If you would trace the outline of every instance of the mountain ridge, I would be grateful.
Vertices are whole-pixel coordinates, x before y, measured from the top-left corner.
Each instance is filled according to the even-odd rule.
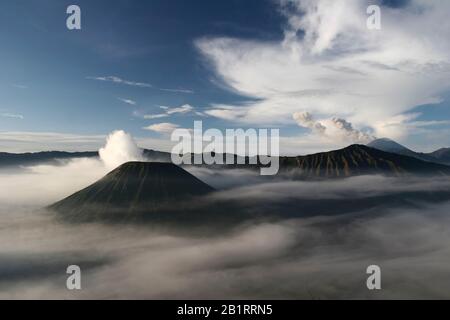
[[[5,167],[27,165],[34,165],[48,162],[53,163],[57,163],[58,160],[62,160],[76,158],[95,158],[99,157],[99,151],[77,151],[73,152],[63,151],[42,151],[40,152],[12,153],[4,152],[0,152],[0,167]],[[170,161],[171,157],[170,153],[166,152],[149,149],[142,149],[145,157],[158,161]]]
[[[445,165],[425,161],[411,157],[383,151],[363,145],[355,144],[342,149],[327,152],[323,152],[305,156],[291,157],[280,157],[280,167],[285,171],[293,170],[296,176],[301,177],[334,178],[368,174],[386,174],[399,176],[409,174],[450,175],[450,167]]]
[[[450,148],[442,148],[433,152],[429,153],[423,153],[414,151],[390,139],[386,138],[381,138],[371,141],[367,146],[383,151],[388,152],[404,155],[416,158],[425,161],[449,165],[450,163]]]

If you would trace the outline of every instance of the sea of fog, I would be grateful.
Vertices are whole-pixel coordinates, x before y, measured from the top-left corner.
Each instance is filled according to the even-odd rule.
[[[312,299],[450,298],[449,266],[450,262],[450,228],[449,203],[424,203],[403,208],[383,205],[366,210],[329,216],[317,214],[300,218],[289,218],[272,221],[246,221],[225,232],[216,231],[212,234],[167,232],[154,227],[138,225],[70,224],[58,222],[42,208],[94,182],[110,170],[102,161],[95,159],[75,159],[62,162],[57,165],[41,165],[0,171],[0,298],[67,299],[185,299],[257,299],[261,298]],[[303,182],[286,179],[262,180],[254,172],[239,170],[215,170],[191,167],[190,172],[218,189],[212,199],[243,201],[258,204],[255,208],[269,207],[274,201],[279,204],[273,210],[282,210],[285,199],[293,200],[355,198],[404,191],[434,191],[450,190],[450,183],[447,179],[417,178],[402,179],[377,176],[318,182]],[[82,290],[69,291],[66,287],[66,267],[72,264],[80,265],[82,272]],[[373,264],[380,265],[382,273],[382,290],[371,291],[366,288],[366,267]]]

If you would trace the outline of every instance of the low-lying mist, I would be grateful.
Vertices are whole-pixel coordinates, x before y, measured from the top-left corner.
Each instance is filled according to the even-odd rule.
[[[65,197],[102,177],[110,169],[99,159],[74,159],[55,165],[39,165],[16,171],[0,171],[0,298],[77,299],[106,298],[144,299],[159,298],[235,299],[282,298],[290,299],[405,298],[450,298],[449,265],[450,261],[449,204],[445,196],[439,196],[437,201],[430,202],[434,194],[450,193],[450,180],[443,178],[390,178],[379,176],[358,177],[333,181],[311,182],[260,178],[253,171],[189,168],[190,172],[220,190],[206,198],[209,210],[214,210],[214,204],[233,202],[241,204],[243,209],[276,214],[278,219],[264,220],[246,220],[230,229],[209,233],[169,232],[152,225],[65,224],[57,221],[41,208]],[[72,264],[80,265],[82,272],[82,291],[66,290],[66,267]],[[382,291],[369,291],[366,286],[366,267],[373,264],[380,265],[382,272]],[[398,195],[406,200],[390,203]],[[320,203],[328,208],[312,211]],[[339,209],[342,200],[346,205]],[[365,199],[372,199],[368,206]],[[328,213],[340,211],[335,215]]]

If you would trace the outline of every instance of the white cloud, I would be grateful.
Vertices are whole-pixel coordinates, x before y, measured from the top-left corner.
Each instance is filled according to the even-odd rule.
[[[221,105],[215,104],[217,105],[213,105],[213,109],[205,110],[205,114],[215,117],[227,120],[234,120],[245,119],[247,112],[246,108],[234,107],[233,106]]]
[[[187,113],[193,110],[194,109],[191,105],[187,104],[181,106],[176,108],[172,108],[166,109],[168,114],[181,113]]]
[[[6,113],[2,113],[1,112],[0,117],[11,118],[20,119],[24,119],[24,116],[20,114]]]
[[[125,80],[116,76],[104,76],[100,77],[87,77],[87,79],[94,80],[110,82],[127,85],[141,87],[145,87],[150,88],[153,86],[150,84],[141,82],[137,82],[133,81]]]
[[[218,76],[229,89],[254,99],[243,105],[214,105],[205,113],[219,118],[259,125],[285,125],[293,123],[293,113],[306,111],[320,119],[342,119],[335,122],[335,127],[348,128],[348,122],[356,132],[365,127],[379,137],[404,138],[409,132],[407,115],[417,105],[441,102],[441,95],[450,89],[450,21],[447,17],[450,7],[450,2],[423,0],[412,0],[406,7],[399,9],[382,7],[382,29],[378,31],[368,30],[366,26],[366,9],[370,1],[350,0],[343,1],[311,0],[279,0],[280,7],[288,22],[283,41],[275,42],[221,38],[205,38],[197,41],[196,45],[214,68]],[[393,131],[393,121],[396,125]]]
[[[143,129],[151,131],[158,132],[156,133],[168,134],[172,133],[175,129],[179,128],[179,126],[175,124],[166,122],[164,123],[159,123],[151,125],[148,126],[143,128]]]
[[[193,90],[187,89],[172,89],[164,88],[160,88],[161,91],[171,92],[178,93],[193,94],[194,92]]]
[[[119,100],[127,104],[134,105],[138,104],[136,102],[136,101],[129,99],[118,98]]]
[[[90,76],[85,78],[88,78],[86,79],[101,81],[112,82],[114,83],[127,85],[140,87],[147,88],[153,88],[162,91],[177,93],[192,94],[194,93],[194,91],[189,89],[177,88],[158,88],[148,83],[131,81],[129,80],[125,80],[119,77],[115,76],[102,76],[94,77]]]
[[[194,107],[188,104],[185,104],[179,107],[170,108],[170,107],[163,106],[159,107],[164,110],[165,110],[164,113],[157,114],[153,114],[143,115],[144,119],[155,119],[160,118],[167,117],[174,114],[185,114],[194,111]]]
[[[168,117],[168,114],[164,113],[160,114],[152,114],[144,115],[143,118],[146,119],[156,119],[161,118]]]

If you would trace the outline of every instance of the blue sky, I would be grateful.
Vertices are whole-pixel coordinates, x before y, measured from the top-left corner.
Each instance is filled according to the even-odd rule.
[[[82,31],[70,31],[65,28],[66,8],[72,1],[3,1],[0,5],[0,31],[3,45],[0,55],[3,72],[0,78],[2,97],[2,113],[23,115],[23,119],[0,117],[1,130],[30,130],[102,134],[119,127],[136,134],[143,134],[140,127],[149,122],[132,116],[133,110],[143,114],[159,112],[158,106],[178,107],[184,104],[191,104],[201,109],[214,101],[234,102],[240,100],[239,96],[226,91],[211,82],[214,75],[204,65],[193,44],[194,39],[207,35],[243,36],[270,39],[281,37],[281,20],[271,3],[262,1],[228,1],[224,2],[198,1],[193,5],[185,1],[89,1],[78,1],[82,14]],[[86,77],[116,76],[129,81],[152,84],[153,88],[146,88],[95,81]],[[157,88],[190,90],[194,93],[164,91]],[[118,99],[128,99],[137,102],[134,106],[125,104]]]
[[[400,50],[387,50],[386,35],[367,40],[365,30],[356,23],[365,22],[366,16],[360,2],[350,0],[344,10],[319,6],[321,1],[230,0],[224,1],[197,0],[107,1],[16,0],[0,2],[1,73],[0,79],[0,149],[20,151],[43,148],[83,149],[95,146],[83,143],[66,145],[62,142],[52,145],[48,136],[45,145],[14,143],[29,134],[42,132],[90,137],[101,137],[116,129],[126,130],[148,147],[156,140],[167,140],[166,132],[142,128],[165,122],[180,127],[191,127],[194,119],[201,119],[210,127],[224,128],[243,127],[278,127],[285,138],[285,151],[296,154],[335,148],[375,137],[388,136],[419,149],[450,145],[450,139],[435,140],[447,132],[450,115],[448,107],[449,90],[446,82],[446,47],[435,33],[430,41],[437,46],[402,59]],[[409,83],[410,79],[403,76],[431,64],[444,68],[444,75],[431,77],[430,82],[440,84],[436,90],[428,88],[424,79],[397,89],[403,97],[414,91],[412,99],[400,99],[382,84],[381,75],[393,80],[390,74],[382,74],[380,66],[401,72],[395,83]],[[382,8],[392,42],[408,41],[408,34],[400,34],[404,27],[395,22],[396,16],[405,14],[406,23],[421,1],[383,1]],[[82,13],[82,30],[72,31],[66,29],[66,7],[71,4],[80,5]],[[338,18],[326,25],[336,31],[331,32],[322,26],[294,22],[312,16],[329,15],[331,8]],[[372,101],[342,98],[343,94],[354,97],[362,94],[383,96],[385,91],[388,98]],[[368,77],[370,89],[354,87],[355,75]],[[429,23],[429,19],[445,8],[437,7],[420,17],[418,23]],[[361,47],[342,52],[350,34]],[[356,52],[370,45],[380,47],[378,53],[361,55]],[[327,136],[314,131],[313,121],[327,127]],[[319,72],[322,76],[313,83],[298,75],[313,79]],[[387,112],[393,103],[399,106],[395,112]],[[434,26],[423,27],[425,37]],[[299,48],[302,52],[301,58],[292,53]],[[368,64],[360,67],[351,60]],[[347,23],[348,18],[356,21],[354,25]],[[351,131],[341,131],[342,124]],[[291,92],[302,93],[297,98]],[[330,102],[336,102],[336,107],[330,107]],[[333,139],[341,134],[343,139]]]

